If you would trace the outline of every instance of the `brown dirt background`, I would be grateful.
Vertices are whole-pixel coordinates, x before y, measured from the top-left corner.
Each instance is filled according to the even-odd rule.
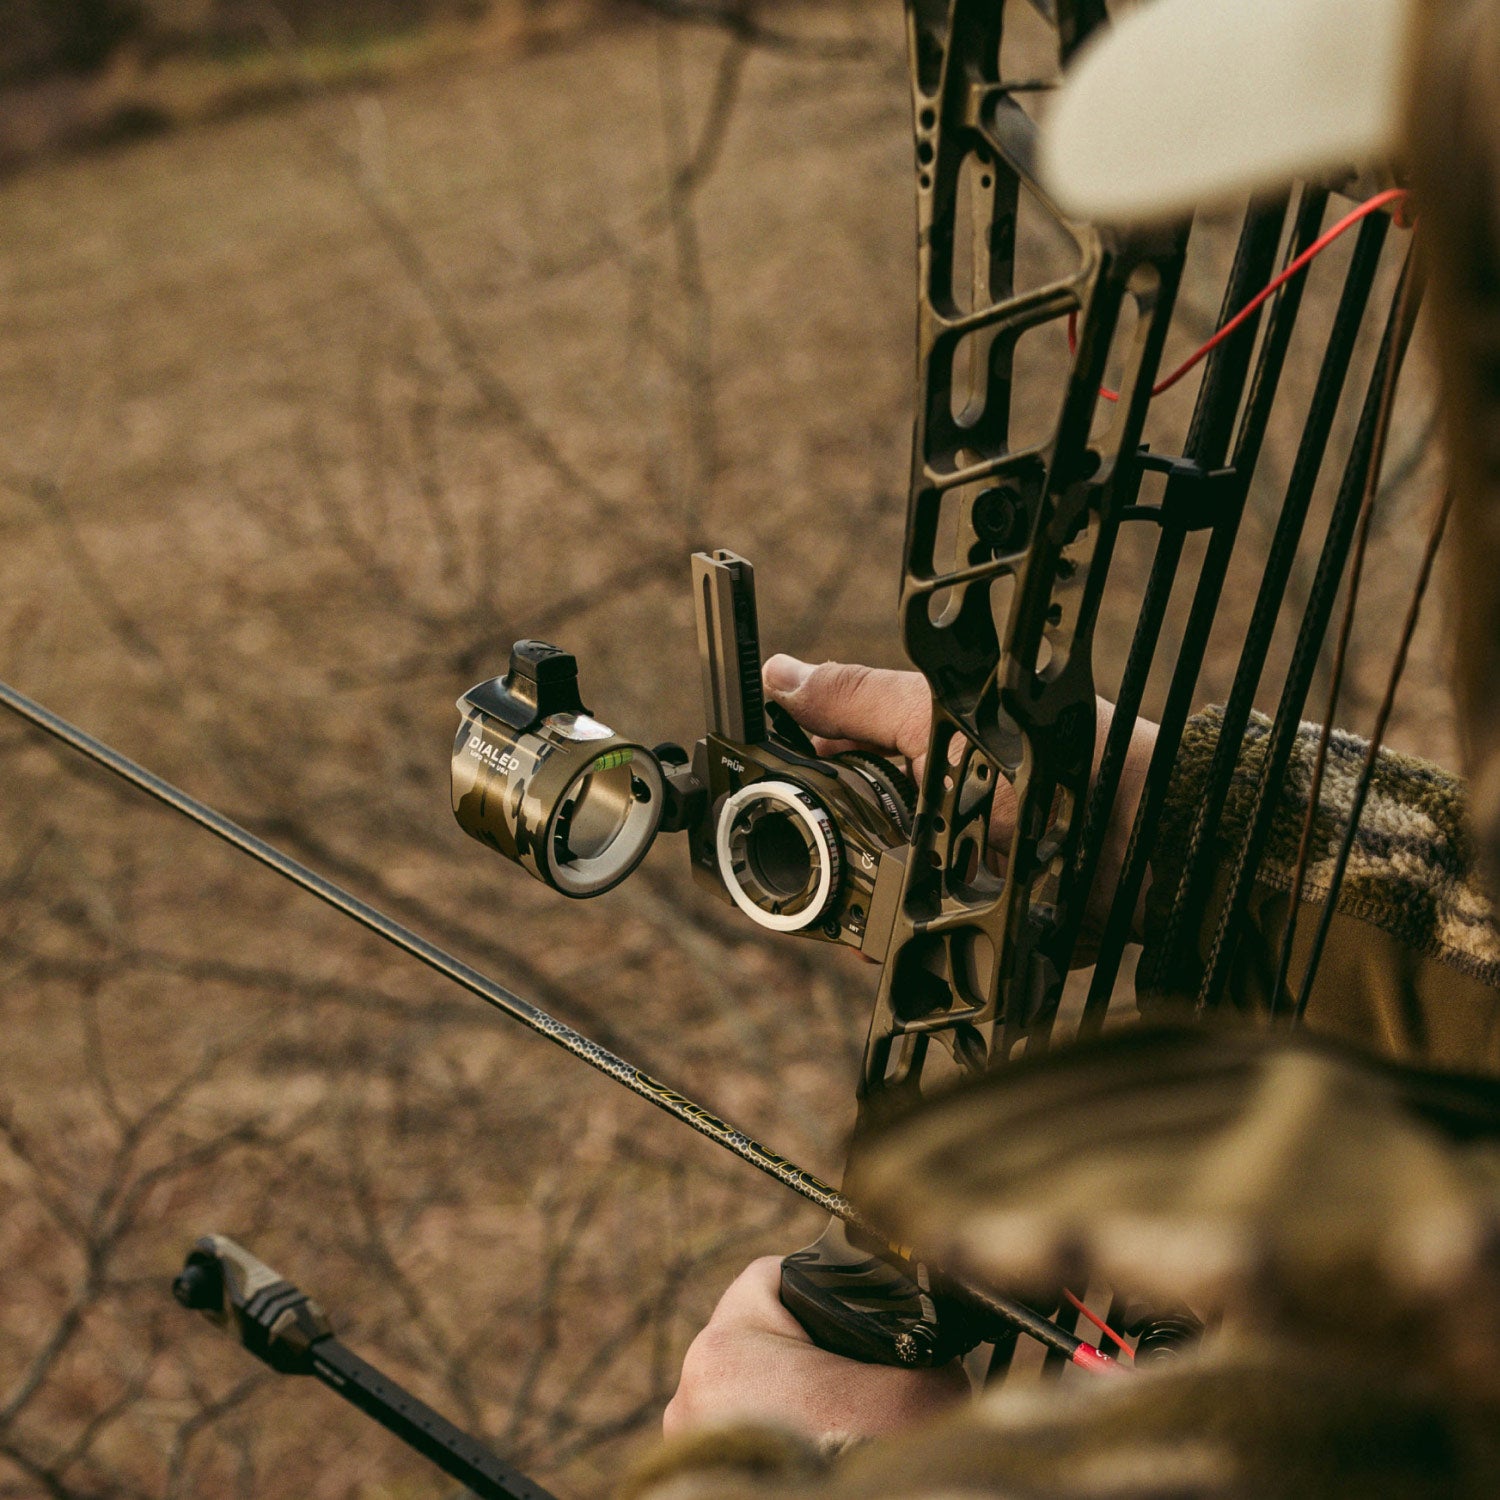
[[[511,639],[542,634],[577,652],[594,711],[651,741],[701,732],[686,554],[716,544],[755,560],[765,649],[899,665],[894,615],[910,424],[913,260],[909,123],[898,8],[824,0],[757,11],[774,33],[750,40],[630,9],[520,47],[511,33],[329,89],[287,49],[281,101],[102,151],[37,157],[0,183],[0,627],[6,678],[821,1174],[837,1176],[873,973],[822,948],[758,935],[687,881],[684,850],[663,837],[639,876],[595,903],[565,903],[461,835],[446,806],[454,698],[504,666]],[[654,1427],[687,1342],[745,1259],[812,1239],[820,1223],[780,1189],[203,835],[15,725],[0,725],[4,1135],[0,1170],[0,1495],[411,1497],[453,1494],[443,1478],[322,1390],[277,1380],[171,1302],[166,1283],[195,1234],[232,1233],[327,1303],[353,1344],[565,1496],[601,1494]],[[1436,482],[1428,367],[1418,354],[1405,388],[1342,723],[1371,719]],[[1289,448],[1286,423],[1274,435],[1200,699],[1222,695]],[[1426,616],[1392,742],[1448,761],[1452,736],[1436,605]],[[1205,221],[1182,302],[1182,349],[1211,331],[1233,229]],[[1100,632],[1101,690],[1119,670],[1147,554],[1144,536],[1124,547]],[[1153,443],[1179,442],[1193,382],[1153,410]],[[1040,359],[1028,414],[1046,425],[1065,349]],[[1298,335],[1290,382],[1309,378],[1318,316]],[[1313,277],[1323,316],[1346,246]]]

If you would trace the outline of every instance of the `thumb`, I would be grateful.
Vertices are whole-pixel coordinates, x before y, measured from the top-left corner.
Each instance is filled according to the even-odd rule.
[[[768,695],[788,710],[805,730],[826,739],[851,741],[876,746],[913,760],[926,753],[931,725],[931,699],[928,687],[921,674],[830,662],[814,667],[789,656],[777,655],[765,662],[763,680]]]

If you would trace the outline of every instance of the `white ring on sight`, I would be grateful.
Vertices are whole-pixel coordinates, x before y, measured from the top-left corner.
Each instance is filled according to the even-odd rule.
[[[719,815],[716,832],[716,849],[720,875],[735,904],[754,921],[767,929],[785,932],[801,930],[814,924],[825,912],[831,898],[836,875],[841,872],[842,859],[830,816],[804,789],[790,782],[777,780],[754,781],[728,797]],[[817,871],[817,881],[812,900],[796,912],[776,914],[764,910],[743,890],[734,869],[729,837],[739,810],[756,801],[770,801],[779,811],[794,816],[810,835]]]

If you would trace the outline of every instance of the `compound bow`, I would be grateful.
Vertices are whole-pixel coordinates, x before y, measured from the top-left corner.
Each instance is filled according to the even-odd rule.
[[[1039,85],[1008,67],[1007,27],[1020,5],[914,3],[908,6],[918,211],[918,392],[901,600],[904,645],[933,690],[933,726],[891,945],[881,978],[860,1087],[861,1127],[917,1095],[931,1040],[944,1041],[961,1068],[973,1072],[1050,1044],[1169,603],[1193,532],[1207,537],[1160,715],[1159,733],[1108,910],[1077,1032],[1097,1034],[1112,1000],[1158,825],[1301,306],[1304,267],[1322,244],[1333,186],[1307,184],[1292,211],[1287,197],[1252,203],[1243,221],[1213,345],[1178,452],[1151,451],[1142,433],[1157,380],[1188,245],[1188,226],[1149,235],[1095,234],[1070,223],[1051,205],[1035,171],[1037,128],[1024,103]],[[1335,227],[1360,226],[1300,436],[1163,947],[1194,941],[1215,880],[1209,837],[1222,812],[1380,264],[1394,193],[1385,193]],[[1369,513],[1395,374],[1409,338],[1416,303],[1409,266],[1392,307],[1350,447],[1275,717],[1249,835],[1238,858],[1198,1005],[1220,1001],[1318,657],[1359,515]],[[1093,635],[1121,526],[1155,527],[1155,553],[1096,773]],[[1077,325],[1076,352],[1055,424],[1039,444],[1014,446],[1017,346],[1029,333],[1064,320]],[[1073,241],[1077,263],[1067,276],[1017,286],[1018,225],[1027,202]],[[1059,66],[1104,18],[1102,4],[1035,4],[1054,25]],[[992,800],[1000,776],[1013,783],[1018,812],[1000,876],[987,858]],[[1176,1314],[1131,1330],[1150,1340],[1180,1338],[1184,1324]],[[1259,295],[1272,281],[1280,254],[1286,269],[1258,341]],[[832,1250],[822,1287],[836,1298],[848,1258]],[[1102,388],[1110,359],[1124,362],[1118,392]],[[927,1346],[943,1354],[973,1339],[929,1337]],[[1139,502],[1147,478],[1161,486],[1158,501]]]
[[[1009,28],[1024,4],[1050,23],[1059,68],[1107,15],[1101,0],[906,0],[918,213],[918,386],[900,609],[904,646],[932,688],[932,735],[900,874],[859,1087],[859,1132],[919,1096],[934,1040],[968,1073],[1050,1045],[1172,593],[1196,532],[1206,540],[1160,714],[1160,728],[1077,1028],[1083,1036],[1099,1031],[1112,999],[1162,809],[1302,303],[1303,276],[1289,274],[1265,312],[1242,313],[1283,266],[1305,268],[1340,186],[1321,183],[1248,207],[1224,290],[1220,325],[1181,442],[1166,453],[1142,441],[1189,245],[1189,226],[1136,235],[1097,233],[1064,218],[1035,176],[1037,126],[1028,103],[1048,84],[1012,67]],[[867,1251],[881,1236],[839,1192],[13,690],[0,686],[3,705],[207,828],[829,1211],[855,1230],[856,1250],[837,1234],[789,1260],[785,1296],[823,1342],[867,1358],[928,1363],[987,1339],[1006,1355],[1018,1329],[1043,1340],[1055,1362],[1105,1363],[1063,1315],[927,1272],[915,1258]],[[1165,938],[1167,948],[1195,940],[1213,887],[1210,836],[1224,803],[1376,281],[1391,218],[1364,212],[1309,402]],[[1209,1009],[1223,993],[1247,899],[1360,514],[1369,515],[1394,383],[1417,306],[1409,265],[1385,324],[1274,719],[1249,836],[1234,870],[1198,1003]],[[1094,633],[1118,537],[1126,524],[1155,530],[1154,556],[1097,768]],[[1018,346],[1040,329],[1077,334],[1057,415],[1037,441],[1018,445]],[[1018,286],[1020,222],[1037,211],[1068,240],[1073,262],[1065,274]],[[1014,786],[1017,811],[1008,849],[991,849],[991,812],[1001,778]],[[1132,1329],[1144,1342],[1175,1343],[1191,1328],[1168,1314]],[[1119,366],[1118,391],[1104,390],[1107,372]]]

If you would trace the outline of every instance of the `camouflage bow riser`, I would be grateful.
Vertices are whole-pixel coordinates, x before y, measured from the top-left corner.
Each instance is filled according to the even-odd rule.
[[[1305,277],[1294,277],[1267,308],[1211,353],[1178,449],[1149,451],[1141,441],[1189,244],[1189,226],[1145,236],[1099,236],[1056,215],[1034,175],[1036,126],[1023,104],[1035,81],[1006,74],[1006,29],[1023,7],[909,4],[918,212],[918,394],[901,604],[903,642],[933,689],[933,729],[892,941],[882,976],[861,1079],[862,1126],[917,1096],[933,1037],[943,1041],[964,1072],[1049,1046],[1138,715],[1159,656],[1170,597],[1186,583],[1191,598],[1157,713],[1161,727],[1115,891],[1105,914],[1079,1030],[1098,1032],[1114,994],[1159,817],[1197,687],[1299,314]],[[1361,224],[1307,405],[1230,696],[1213,771],[1167,929],[1168,946],[1192,940],[1214,882],[1211,840],[1267,659],[1379,272],[1390,219],[1377,213]],[[1248,891],[1269,835],[1269,816],[1311,685],[1376,446],[1377,412],[1411,329],[1392,309],[1341,474],[1274,719],[1273,742],[1201,1001],[1211,1007],[1222,995]],[[1298,194],[1249,206],[1224,288],[1220,325],[1320,236],[1334,196],[1330,186],[1309,184]],[[1096,775],[1094,632],[1121,529],[1126,524],[1154,528],[1154,553]],[[1043,443],[1011,445],[1024,394],[1014,377],[1020,340],[1078,315],[1077,345],[1055,426]],[[1072,272],[1036,286],[1016,286],[1016,232],[1024,214],[1047,217],[1075,248]],[[1059,5],[1055,17],[1059,62],[1103,19],[1100,8]],[[1008,849],[991,849],[988,834],[998,778],[1012,782],[1017,811]],[[1105,369],[1122,367],[1117,402],[1102,412]],[[1160,499],[1140,503],[1149,475]]]
[[[1189,538],[1204,534],[1190,605],[1162,700],[1160,734],[1116,895],[1103,922],[1083,1027],[1097,1030],[1111,994],[1145,871],[1151,836],[1195,692],[1300,309],[1304,279],[1294,278],[1269,306],[1262,337],[1253,319],[1211,353],[1178,454],[1147,450],[1141,439],[1188,245],[1189,228],[1133,239],[1100,237],[1053,217],[1078,247],[1074,274],[1034,289],[1014,287],[1014,248],[1022,202],[1051,213],[1033,174],[1035,125],[1002,70],[1004,30],[1020,1],[997,12],[991,5],[911,6],[919,213],[919,394],[901,607],[905,646],[933,687],[934,725],[895,936],[881,984],[864,1079],[865,1100],[907,1088],[930,1036],[940,1035],[974,1066],[1047,1041],[1079,933],[1129,741],[1159,649],[1170,594],[1188,572]],[[1222,744],[1229,769],[1258,687],[1378,271],[1390,220],[1374,214],[1361,226],[1304,420],[1229,703]],[[1373,371],[1318,561],[1317,577],[1276,716],[1278,734],[1300,719],[1372,454],[1375,405],[1409,326],[1391,330]],[[1122,525],[1154,527],[1156,543],[1097,776],[1092,783],[1096,680],[1092,638]],[[1310,184],[1289,217],[1287,198],[1251,205],[1223,294],[1222,323],[1321,233],[1332,192]],[[1022,336],[1079,313],[1078,345],[1055,428],[1044,445],[1011,448],[1014,350]],[[986,848],[993,790],[1000,775],[1013,782],[1018,810],[1008,850]],[[1189,914],[1206,899],[1201,840],[1175,904]],[[1061,6],[1057,19],[1060,56],[1100,18]],[[1117,402],[1101,422],[1101,388],[1108,363],[1124,363]],[[972,305],[960,306],[956,260],[973,253]],[[1225,791],[1216,774],[1199,827],[1211,826]],[[1138,503],[1148,475],[1161,487],[1158,503]],[[977,348],[960,373],[954,350],[966,338]],[[1004,855],[1004,877],[987,869],[986,853]],[[1253,838],[1242,862],[1252,875],[1260,853]]]

